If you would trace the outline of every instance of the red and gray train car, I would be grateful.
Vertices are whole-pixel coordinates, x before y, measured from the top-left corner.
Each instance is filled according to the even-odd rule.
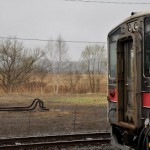
[[[150,149],[150,10],[145,12],[135,13],[133,12],[130,16],[109,32],[108,37],[108,100],[108,118],[111,124],[112,144],[116,147],[120,149],[127,150],[131,149],[142,150],[146,150]]]

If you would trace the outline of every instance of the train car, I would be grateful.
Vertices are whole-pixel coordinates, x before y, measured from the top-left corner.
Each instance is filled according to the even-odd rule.
[[[150,11],[135,13],[134,11],[130,16],[109,32],[108,37],[108,118],[111,125],[111,131],[112,143],[116,148],[124,150],[146,150],[150,149]]]

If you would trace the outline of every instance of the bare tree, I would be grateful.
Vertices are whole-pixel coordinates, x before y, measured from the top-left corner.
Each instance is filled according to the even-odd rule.
[[[54,73],[56,73],[56,84],[55,93],[58,94],[59,92],[59,88],[60,82],[62,79],[61,74],[64,73],[67,67],[68,63],[68,48],[67,44],[66,44],[61,36],[62,35],[59,35],[55,44],[55,66]]]
[[[75,91],[76,86],[77,86],[79,81],[81,77],[81,74],[78,68],[78,64],[74,62],[69,62],[68,71],[68,77],[67,82],[68,80],[69,87],[72,93],[76,92]]]
[[[38,65],[36,67],[36,71],[35,72],[38,77],[39,77],[40,81],[40,89],[42,95],[43,93],[43,89],[46,84],[47,83],[44,83],[45,78],[47,77],[50,72],[52,72],[52,64],[50,60],[44,57],[44,58],[39,60],[36,65]]]
[[[86,46],[86,47],[82,52],[81,56],[82,62],[82,67],[88,75],[89,84],[90,88],[90,90],[92,93],[97,91],[99,89],[100,85],[100,76],[102,72],[103,57],[104,51],[105,50],[104,45],[92,45],[94,46],[88,45],[90,46]]]
[[[55,54],[54,48],[55,49],[54,43],[52,39],[50,39],[47,44],[43,52],[44,53],[46,54],[44,56],[46,60],[50,62],[51,66],[52,67],[55,60],[55,56],[54,58]]]
[[[1,61],[0,68],[0,85],[6,93],[8,93],[12,92],[14,86],[22,83],[25,81],[26,81],[34,67],[35,62],[39,59],[39,53],[38,51],[34,51],[32,54],[28,52],[27,49],[25,49],[22,43],[16,40],[6,39],[8,40],[1,41],[0,44],[0,63]]]

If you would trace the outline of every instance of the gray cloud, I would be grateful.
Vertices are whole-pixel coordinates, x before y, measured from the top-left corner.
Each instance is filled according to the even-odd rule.
[[[81,41],[79,40],[94,41],[107,41],[107,35],[110,30],[116,25],[131,14],[132,11],[141,11],[149,9],[149,5],[125,5],[105,4],[89,3],[73,2],[69,2],[62,0],[4,0],[0,0],[0,22],[1,36],[13,36],[29,38],[36,38],[47,39],[51,37],[54,39],[61,33],[63,38],[66,40],[76,40]],[[70,55],[72,55],[73,59],[78,59],[82,50],[85,45],[81,44],[69,44],[70,51]],[[43,43],[37,43],[29,43],[32,45],[43,45]]]

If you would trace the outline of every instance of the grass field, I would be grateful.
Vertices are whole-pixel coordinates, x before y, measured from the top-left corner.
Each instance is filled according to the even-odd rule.
[[[106,99],[106,95],[101,95],[103,96],[97,95],[92,95],[92,96],[87,94],[85,95],[80,95],[65,97],[57,98],[56,101],[61,102],[68,103],[66,102],[73,103],[83,105],[97,105],[99,104],[104,105],[107,103]]]
[[[37,95],[31,94],[33,95],[19,94],[4,94],[0,96],[0,107],[23,106],[29,106],[34,98],[39,98],[43,100],[44,104],[50,111],[42,111],[38,109],[28,112],[6,112],[0,111],[0,130],[1,138],[7,137],[36,135],[55,134],[61,134],[73,132],[90,132],[102,130],[106,130],[109,125],[106,118],[107,114],[107,102],[105,94],[93,94],[59,95]]]

